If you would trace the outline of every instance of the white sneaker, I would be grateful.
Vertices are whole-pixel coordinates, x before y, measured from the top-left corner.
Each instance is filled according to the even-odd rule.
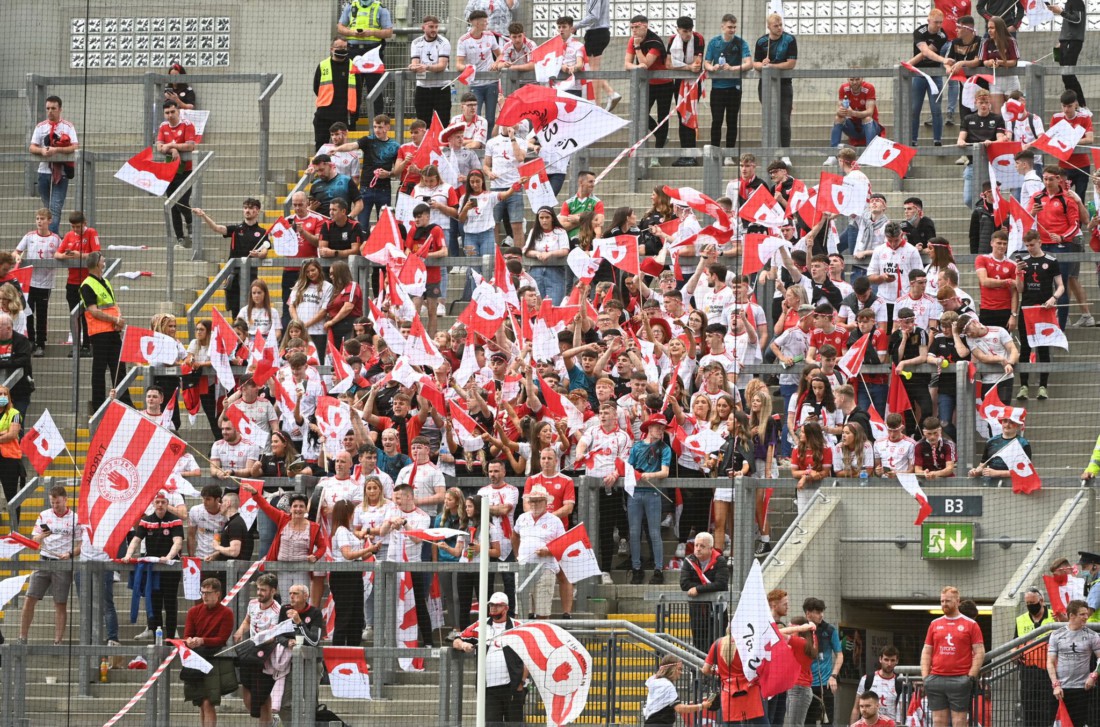
[[[965,166],[969,164],[970,162],[967,156],[964,155],[955,160],[955,165],[960,165]]]
[[[1090,314],[1083,314],[1077,321],[1072,324],[1072,327],[1078,328],[1085,327],[1093,327],[1096,325],[1094,317]]]
[[[141,632],[133,638],[137,641],[144,641],[152,639],[154,635],[153,631],[147,628]]]
[[[601,584],[608,586],[614,585],[614,582],[611,576],[608,572],[601,572]]]
[[[672,527],[673,522],[673,518],[672,513],[667,513],[662,520],[660,526],[662,528],[668,528]]]
[[[446,308],[445,304],[441,302],[437,306],[437,316],[446,316]]]
[[[837,158],[834,156],[828,156],[821,166],[826,167],[834,166],[837,162]]]
[[[674,557],[683,559],[682,558],[686,557],[686,543],[679,543],[674,553]]]
[[[507,236],[501,241],[501,246],[504,247],[512,246],[514,243],[512,236]]]
[[[605,102],[604,107],[605,110],[610,112],[616,107],[623,97],[618,92],[614,92]]]
[[[737,165],[733,157],[725,157],[723,162],[723,166],[730,167],[738,166]]]
[[[657,168],[661,167],[661,163],[660,158],[656,157],[651,157],[649,163],[649,168]]]
[[[366,626],[361,633],[361,638],[365,643],[373,644],[373,640],[374,630],[372,626]]]
[[[789,156],[783,156],[779,158],[784,164],[790,168],[793,168],[793,164]]]

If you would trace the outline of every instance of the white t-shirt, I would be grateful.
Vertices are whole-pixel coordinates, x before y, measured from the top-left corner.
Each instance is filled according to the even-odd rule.
[[[490,72],[495,58],[494,54],[500,49],[495,35],[487,31],[482,33],[481,38],[474,38],[472,33],[467,33],[460,38],[457,50],[457,56],[465,59],[466,64],[475,66],[477,74]],[[473,87],[496,84],[495,80],[484,81],[475,76]]]
[[[493,208],[498,200],[498,194],[486,191],[475,197],[476,203],[467,214],[467,219],[463,226],[464,232],[473,234],[487,231],[493,229],[495,223],[493,215]],[[465,197],[459,207],[465,204]]]
[[[542,556],[536,555],[536,551],[544,547],[551,541],[565,534],[565,530],[559,518],[547,511],[536,521],[530,513],[523,513],[516,521],[515,529],[520,538],[519,549],[516,559],[521,563],[541,563],[545,569],[556,574],[560,568],[558,561],[552,555]]]
[[[929,330],[929,323],[934,320],[938,322],[942,313],[942,306],[934,299],[927,295],[922,295],[920,299],[913,300],[907,293],[896,304],[898,308],[908,308],[915,313],[915,325],[925,330]]]
[[[414,490],[414,496],[418,498],[430,497],[436,494],[436,488],[446,489],[446,482],[443,475],[435,465],[429,462],[424,464],[416,465],[417,469],[415,482],[410,482],[414,465],[408,465],[399,472],[396,485],[411,484]],[[438,505],[422,506],[423,511],[429,515],[435,515],[438,511]]]
[[[538,234],[530,245],[525,247],[524,252],[530,251],[545,252],[555,252],[563,250],[568,250],[570,246],[568,235],[565,230],[560,228]]]
[[[986,335],[977,338],[965,337],[965,344],[972,350],[979,350],[990,356],[1007,356],[1008,346],[1012,340],[1011,335],[1003,328],[995,326],[989,326]],[[990,383],[995,382],[1002,378],[1001,372],[995,371],[981,375],[982,383]]]
[[[476,141],[484,145],[487,140],[488,132],[488,126],[487,119],[476,114],[471,122],[466,120],[462,114],[454,115],[450,120],[449,125],[453,125],[461,122],[466,125],[463,134],[463,141]]]
[[[519,181],[518,165],[523,162],[522,158],[517,160],[513,146],[513,140],[498,133],[487,141],[484,154],[490,161],[492,172],[498,177],[489,182],[490,188],[496,190],[503,190],[508,188]]]
[[[74,533],[76,526],[76,512],[69,508],[64,515],[57,515],[52,508],[41,512],[36,521],[34,528],[35,533],[48,533],[42,542],[40,548],[40,555],[56,558],[73,550]]]
[[[347,528],[341,525],[333,535],[331,541],[331,550],[334,562],[347,562],[347,558],[343,556],[342,547],[350,547],[354,550],[358,550],[363,548],[363,541],[358,538]]]
[[[64,135],[68,136],[72,144],[78,144],[79,140],[74,125],[61,118],[54,126],[48,119],[38,123],[32,133],[31,144],[41,146],[51,146],[46,141],[52,125],[54,127],[54,134],[59,136]],[[76,158],[71,154],[52,157],[50,161],[39,162],[38,174],[51,174],[50,163],[71,162]]]
[[[331,532],[331,521],[332,513],[336,503],[343,500],[358,504],[362,501],[362,489],[359,483],[350,477],[345,480],[339,480],[335,476],[322,478],[317,485],[321,492],[320,504],[328,513],[328,525]]]
[[[312,319],[320,312],[326,308],[333,295],[333,286],[327,281],[323,281],[321,286],[307,285],[302,291],[300,301],[292,294],[292,299],[295,303],[298,319],[304,322]],[[323,316],[319,321],[307,327],[307,334],[312,335],[323,335],[327,332],[324,326],[325,319]]]
[[[35,260],[52,260],[60,244],[60,238],[55,234],[51,233],[46,236],[41,236],[35,231],[29,231],[16,246],[16,251],[22,254],[25,264],[33,265]],[[30,286],[34,288],[51,290],[54,284],[56,268],[36,267],[32,269]]]
[[[354,180],[358,180],[359,178],[362,156],[362,152],[358,150],[350,152],[340,152],[334,151],[336,147],[330,143],[326,143],[319,147],[315,155],[326,154],[330,157],[335,168],[338,173],[349,177]]]
[[[249,308],[245,307],[239,311],[237,319],[247,323],[249,336],[254,336],[258,330],[265,338],[273,326],[277,336],[282,329],[281,317],[273,306],[266,309],[258,308],[252,308],[249,316]]]
[[[384,500],[380,505],[371,507],[362,504],[356,508],[353,518],[353,526],[355,530],[378,529],[392,511],[392,504]],[[386,560],[386,552],[388,548],[388,539],[382,539],[383,545],[376,554],[376,560]],[[379,536],[369,536],[367,537],[377,539]]]
[[[451,55],[451,46],[449,41],[441,35],[437,35],[435,39],[430,41],[423,35],[414,39],[410,45],[410,60],[419,59],[423,65],[430,66],[435,64],[441,59],[445,57],[449,59]],[[427,73],[418,73],[416,85],[421,87],[440,88],[447,85],[448,81],[444,80],[428,80],[429,76]]]
[[[211,460],[217,460],[221,469],[226,470],[234,470],[243,469],[247,464],[249,460],[258,460],[260,455],[259,447],[242,439],[235,444],[230,444],[223,439],[215,442],[211,448]]]
[[[854,465],[859,468],[873,468],[874,464],[874,446],[869,442],[864,442],[862,457],[854,457]],[[847,464],[844,460],[844,454],[839,443],[831,449],[833,449],[832,460],[834,472],[839,472],[847,469]],[[842,412],[840,417],[844,418]]]
[[[895,276],[895,280],[878,284],[877,295],[887,304],[894,304],[905,295],[909,286],[908,277],[911,270],[923,270],[923,263],[917,248],[907,242],[895,249],[886,243],[874,249],[868,269],[868,275],[887,274]]]
[[[390,532],[387,553],[387,558],[392,561],[401,561],[401,547],[404,546],[404,560],[411,562],[421,562],[421,543],[405,536],[403,530],[398,527]],[[407,513],[391,503],[385,519],[398,518],[403,518],[407,521],[404,530],[421,530],[430,527],[431,517],[418,507]]]
[[[883,468],[887,470],[904,472],[912,470],[915,465],[915,443],[911,438],[903,437],[898,441],[893,443],[887,438],[877,441],[874,445],[875,454],[880,461]]]
[[[797,360],[800,356],[804,358],[809,348],[809,335],[797,325],[786,330],[775,339],[774,344],[784,355]],[[779,373],[779,381],[781,385],[798,385],[800,373],[800,367],[795,364],[786,369],[785,373]]]
[[[204,558],[214,553],[213,546],[214,535],[221,532],[228,520],[222,513],[210,514],[201,503],[191,507],[188,514],[188,526],[197,528],[195,552],[190,554],[195,557]]]
[[[728,328],[729,324],[730,314],[734,299],[734,294],[732,289],[725,285],[718,291],[708,285],[700,285],[695,289],[694,294],[695,307],[706,314],[709,323],[720,323]]]

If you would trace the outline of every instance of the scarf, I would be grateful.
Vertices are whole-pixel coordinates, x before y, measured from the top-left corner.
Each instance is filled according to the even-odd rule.
[[[683,66],[690,66],[693,62],[695,54],[695,37],[693,33],[689,41],[685,43],[678,33],[674,33],[668,51],[670,57],[672,62],[670,67],[675,68]]]

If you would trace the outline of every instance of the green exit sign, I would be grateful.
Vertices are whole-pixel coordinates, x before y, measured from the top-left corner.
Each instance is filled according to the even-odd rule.
[[[921,557],[925,560],[975,560],[975,522],[923,522],[922,526]]]

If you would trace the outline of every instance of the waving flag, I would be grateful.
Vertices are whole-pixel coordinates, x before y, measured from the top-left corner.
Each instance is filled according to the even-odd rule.
[[[325,646],[323,650],[323,657],[332,693],[334,698],[360,699],[371,700],[371,694],[369,670],[362,647],[337,647]]]
[[[129,159],[114,175],[117,179],[156,196],[164,195],[169,185],[176,174],[180,164],[179,157],[170,162],[159,162],[153,161],[153,147],[148,147]]]
[[[427,334],[418,315],[414,315],[406,343],[405,355],[411,364],[427,366],[435,368],[443,364],[445,360],[436,345]]]
[[[1054,20],[1054,15],[1049,6],[1040,0],[1024,0],[1024,8],[1028,26],[1034,28]]]
[[[794,662],[790,648],[777,632],[767,600],[760,563],[754,559],[740,596],[737,607],[729,628],[729,634],[741,659],[744,675],[749,681],[762,680],[767,667],[780,667],[779,661],[785,658],[783,652]],[[787,690],[794,685],[799,671],[797,667],[789,670]],[[769,677],[777,676],[778,669],[773,669]],[[776,663],[765,665],[777,656]]]
[[[213,667],[211,663],[188,647],[183,639],[165,639],[176,648],[180,658],[181,666],[188,668],[197,670],[205,674],[209,674]]]
[[[536,79],[538,83],[546,83],[559,75],[564,61],[565,46],[561,35],[556,35],[530,52],[530,60],[534,62]]]
[[[934,93],[933,97],[937,98],[942,90],[934,79],[926,73],[908,62],[902,61],[900,65],[915,74],[922,76],[926,81],[930,89],[933,89]]]
[[[985,82],[988,86],[994,82],[994,77],[990,74],[976,74],[967,78],[962,86],[961,95],[961,102],[967,108],[976,108],[976,92],[983,87],[979,86],[979,81]]]
[[[574,247],[569,253],[567,257],[567,263],[574,274],[580,281],[590,282],[598,270],[601,263],[601,258],[594,258],[579,247]]]
[[[322,396],[317,398],[316,411],[316,422],[321,431],[322,435],[328,439],[340,441],[346,433],[354,428],[352,417],[359,415],[352,412],[348,404],[334,397],[328,396]]]
[[[497,117],[497,124],[501,126],[514,126],[524,119],[531,121],[533,131],[537,132],[542,130],[558,119],[563,112],[574,111],[584,102],[572,96],[563,97],[554,90],[537,84],[528,84],[520,87],[519,90],[507,97],[501,107]]]
[[[518,309],[519,305],[515,284],[507,269],[506,263],[500,246],[495,246],[495,259],[493,281],[493,285],[504,294],[506,303],[513,307]]]
[[[1085,600],[1084,579],[1078,576],[1066,575],[1044,575],[1043,578],[1048,596],[1048,600],[1056,615],[1063,615],[1067,613],[1068,603],[1073,600]]]
[[[259,506],[256,500],[257,496],[243,488],[239,489],[240,509],[239,513],[248,528],[251,529],[258,515],[259,510]],[[241,484],[247,484],[253,487],[262,496],[264,484],[263,480],[242,478],[240,480]]]
[[[769,227],[777,227],[783,225],[786,221],[786,216],[781,205],[777,202],[768,189],[766,185],[760,185],[752,193],[738,211],[738,217],[749,222]]]
[[[1016,189],[1022,186],[1022,176],[1017,172],[1015,164],[1015,156],[1022,148],[1022,143],[1017,141],[992,142],[987,148],[987,156],[991,168],[991,179],[996,179],[1004,188]]]
[[[742,274],[751,275],[763,269],[767,263],[771,261],[780,248],[790,244],[783,238],[761,234],[752,233],[745,235],[742,261],[743,265]]]
[[[1086,132],[1085,127],[1075,126],[1063,119],[1040,135],[1032,144],[1032,147],[1048,153],[1066,163],[1073,154],[1076,147]]]
[[[525,190],[532,210],[537,210],[543,207],[557,208],[557,199],[550,184],[543,159],[539,157],[520,165],[517,169],[519,176],[528,180]]]
[[[181,557],[182,581],[185,599],[196,601],[201,600],[201,582],[202,578],[201,567],[202,559],[195,557]]]
[[[638,237],[628,234],[596,240],[594,255],[609,261],[614,267],[635,275],[639,274],[639,252]]]
[[[241,439],[258,447],[262,450],[266,448],[270,436],[268,432],[259,427],[235,402],[225,410],[224,414],[240,435]]]
[[[917,500],[920,508],[919,512],[914,524],[918,526],[932,513],[932,508],[928,501],[927,497],[919,484],[916,474],[900,472],[896,474],[899,483],[905,491]]]
[[[1026,420],[1026,409],[1015,407],[1005,406],[998,396],[996,387],[991,387],[979,404],[977,412],[980,419],[987,423],[992,433],[997,435],[1001,434],[1002,428],[999,421],[1006,418],[1016,419],[1022,423]]]
[[[704,70],[694,82],[689,85],[685,82],[680,83],[679,88],[676,109],[684,126],[693,129],[698,129],[698,102],[704,95],[702,82],[707,78]]]
[[[901,414],[906,411],[912,410],[912,405],[902,379],[896,370],[896,368],[892,363],[889,381],[887,408],[887,412]]]
[[[422,169],[427,166],[433,164],[438,165],[443,158],[440,136],[443,130],[443,126],[437,114],[433,113],[433,117],[429,129],[422,142],[413,155],[411,161],[418,167]]]
[[[467,64],[456,80],[457,82],[468,86],[472,84],[476,76],[476,67],[472,64]]]
[[[25,536],[17,532],[12,532],[8,534],[0,537],[0,558],[7,559],[12,559],[26,547],[36,551],[40,548],[39,544],[32,539]]]
[[[1014,197],[1010,197],[1008,201],[1009,211],[1009,245],[1008,252],[1010,256],[1024,247],[1023,242],[1023,237],[1026,232],[1034,228],[1035,221],[1032,216]]]
[[[352,60],[351,69],[351,74],[381,74],[385,72],[385,67],[380,55],[381,50],[381,46],[377,46],[358,56]]]
[[[412,254],[406,259],[400,269],[396,279],[403,287],[405,292],[413,298],[422,297],[426,291],[427,279],[427,268],[424,258],[417,254]]]
[[[2,609],[18,594],[22,592],[23,588],[31,574],[26,574],[5,579],[0,582],[0,609]]]
[[[1068,341],[1064,332],[1059,328],[1057,320],[1057,312],[1055,308],[1045,308],[1041,306],[1023,306],[1022,308],[1028,342],[1030,347],[1053,346],[1068,350]]]
[[[547,543],[546,547],[557,560],[567,580],[573,584],[577,583],[587,578],[600,575],[601,571],[584,524],[580,523],[561,536]]]
[[[995,456],[1003,461],[1010,470],[1014,494],[1028,494],[1041,489],[1041,480],[1031,460],[1021,446],[1018,438],[1013,438],[1010,443],[996,452]]]
[[[496,639],[501,647],[510,647],[522,660],[530,676],[536,685],[546,710],[546,724],[550,727],[558,727],[574,722],[584,709],[592,679],[592,660],[588,651],[573,635],[556,625],[535,622],[518,626],[505,632]]]
[[[44,409],[42,414],[36,422],[21,439],[21,449],[36,471],[41,476],[53,461],[66,447],[66,443],[48,410]]]
[[[888,432],[884,421],[879,413],[875,408],[873,404],[870,404],[868,413],[871,423],[873,438],[876,443],[888,437]]]
[[[905,178],[913,159],[917,153],[917,149],[889,140],[882,136],[877,136],[865,149],[858,161],[859,165],[865,167],[888,168],[901,178]]]
[[[413,583],[413,574],[407,571],[398,573],[397,577],[399,585],[397,604],[397,638],[399,647],[416,648],[419,643],[419,631]],[[399,665],[404,672],[423,671],[423,658],[399,659]],[[402,535],[392,547],[396,547],[400,552],[403,559],[405,556],[405,541]]]
[[[301,239],[289,221],[281,215],[268,229],[268,236],[272,243],[275,254],[283,257],[292,257],[297,256]]]
[[[706,456],[719,451],[726,441],[721,435],[708,427],[704,427],[697,430],[685,438],[683,445],[698,462],[704,460]]]
[[[403,250],[399,232],[394,215],[388,206],[384,206],[379,214],[379,217],[368,238],[361,248],[361,254],[366,258],[379,265],[388,266],[392,263],[400,262],[407,256]]]
[[[849,379],[858,376],[864,362],[868,345],[872,334],[870,332],[865,334],[853,345],[848,350],[840,359],[837,363],[837,368]]]
[[[131,527],[140,517],[186,451],[186,444],[136,411],[114,400],[109,400],[106,412],[95,431],[87,453],[87,462],[81,483],[78,515],[80,522],[89,525],[91,545],[108,553],[115,553]]]
[[[679,202],[694,210],[712,217],[723,227],[731,227],[731,220],[728,212],[712,198],[690,187],[684,187],[678,188],[666,186],[663,189],[673,202]]]
[[[507,305],[504,294],[497,288],[491,284],[482,281],[473,291],[470,302],[458,317],[458,321],[464,324],[468,331],[475,332],[487,339],[492,339],[502,324],[507,310]]]
[[[226,390],[231,390],[237,385],[231,367],[230,359],[237,357],[237,352],[240,346],[240,342],[236,333],[217,308],[213,308],[211,318],[212,329],[209,350],[210,361],[217,376],[218,383]]]
[[[127,325],[124,332],[120,360],[126,362],[144,365],[157,365],[172,366],[177,363],[178,348],[176,344],[176,340],[164,334],[143,328]]]

